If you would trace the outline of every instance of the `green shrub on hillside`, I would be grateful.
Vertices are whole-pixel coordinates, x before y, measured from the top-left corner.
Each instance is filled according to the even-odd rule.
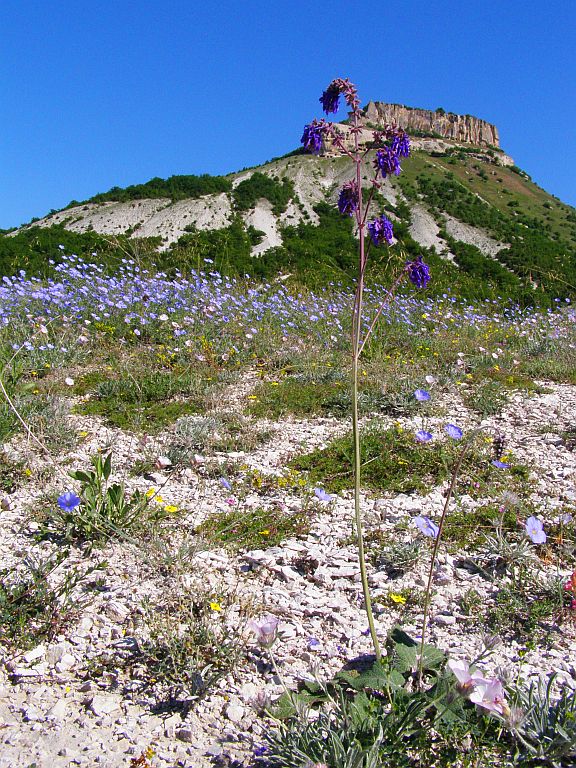
[[[116,186],[104,193],[98,194],[81,203],[74,200],[67,207],[72,207],[88,203],[98,203],[110,201],[124,202],[132,200],[160,198],[169,198],[173,201],[189,198],[199,198],[206,195],[232,191],[231,181],[227,177],[204,174],[202,175],[175,175],[165,179],[156,177],[143,184],[132,185],[125,188]]]
[[[293,183],[289,179],[285,178],[280,182],[273,178],[257,171],[248,178],[240,182],[232,192],[233,200],[238,211],[247,211],[253,208],[259,199],[263,198],[268,200],[272,205],[272,210],[275,215],[281,215],[286,209],[288,204],[295,194]]]

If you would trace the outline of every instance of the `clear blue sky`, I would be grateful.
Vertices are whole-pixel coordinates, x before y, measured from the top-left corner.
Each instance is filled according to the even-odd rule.
[[[222,174],[260,163],[297,147],[304,124],[320,114],[319,95],[333,77],[349,77],[357,84],[362,102],[378,100],[477,115],[499,126],[502,146],[545,189],[576,206],[576,6],[573,0],[465,0],[329,1],[198,0],[102,0],[93,3],[86,0],[3,0],[0,17],[0,227],[7,228],[107,189],[176,174]]]

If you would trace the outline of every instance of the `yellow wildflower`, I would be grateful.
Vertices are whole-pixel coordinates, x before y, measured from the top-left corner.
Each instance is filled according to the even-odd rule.
[[[389,597],[394,603],[399,604],[404,604],[407,602],[407,598],[400,594],[394,593],[389,593]]]
[[[223,609],[222,608],[219,602],[213,601],[208,605],[210,605],[210,609],[214,611],[219,612]]]

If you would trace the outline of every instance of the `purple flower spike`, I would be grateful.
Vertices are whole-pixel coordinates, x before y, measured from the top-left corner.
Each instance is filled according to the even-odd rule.
[[[422,443],[426,443],[433,439],[433,434],[424,430],[420,430],[415,433],[415,435],[416,439],[420,442]]]
[[[377,170],[379,170],[384,179],[387,175],[399,175],[401,170],[399,157],[393,149],[388,147],[383,148],[378,150],[374,161],[374,165]]]
[[[439,527],[432,521],[426,516],[419,515],[414,519],[414,523],[421,533],[428,537],[437,538],[439,531]]]
[[[533,543],[540,544],[545,543],[547,539],[546,533],[544,531],[542,522],[538,518],[531,516],[526,521],[525,525],[526,533]]]
[[[501,469],[506,469],[510,467],[510,464],[499,460],[494,460],[490,463],[494,466]]]
[[[339,101],[341,90],[337,81],[333,81],[323,93],[319,100],[322,104],[323,111],[327,114],[337,112],[339,107]]]
[[[430,393],[423,389],[417,389],[414,393],[415,398],[420,402],[425,402],[430,400]]]
[[[355,181],[349,181],[344,184],[340,192],[338,200],[338,208],[341,214],[351,216],[358,209],[359,201],[359,194],[357,185]]]
[[[222,477],[221,479],[220,477],[220,484],[227,490],[231,490],[232,486],[231,484],[226,478]]]
[[[391,147],[393,152],[397,154],[400,158],[401,157],[407,158],[410,154],[410,143],[408,135],[403,132],[401,132],[393,138]]]
[[[463,430],[452,424],[448,424],[445,426],[445,430],[448,435],[455,440],[461,439],[463,435]]]
[[[72,511],[81,503],[81,499],[77,495],[72,492],[68,491],[60,496],[57,500],[57,504],[63,511],[68,512]]]
[[[333,498],[333,496],[327,493],[324,489],[320,488],[316,488],[315,487],[314,492],[316,496],[320,501],[327,502],[331,501]]]
[[[430,280],[430,268],[423,262],[421,254],[413,260],[406,262],[406,268],[410,281],[419,288],[427,287],[426,286]]]
[[[323,139],[321,125],[314,120],[312,123],[305,126],[301,140],[301,142],[306,150],[315,154],[319,154],[322,149]]]
[[[370,221],[367,226],[373,245],[378,246],[385,241],[390,246],[393,241],[393,227],[391,222],[386,216],[382,215],[380,218]]]

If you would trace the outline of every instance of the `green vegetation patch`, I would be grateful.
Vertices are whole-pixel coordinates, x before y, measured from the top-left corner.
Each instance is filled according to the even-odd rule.
[[[133,185],[123,188],[116,186],[112,188],[107,192],[98,194],[81,203],[74,200],[69,203],[68,208],[89,203],[99,203],[111,201],[124,202],[134,200],[160,198],[167,197],[174,201],[190,198],[199,198],[206,195],[229,192],[233,186],[228,178],[221,176],[212,176],[208,174],[201,175],[175,175],[165,179],[156,177],[143,184]]]
[[[232,194],[237,211],[247,211],[254,208],[259,199],[266,198],[272,205],[272,210],[275,215],[281,215],[286,209],[288,204],[295,194],[294,187],[292,181],[285,177],[280,181],[256,170],[249,178],[242,181],[235,187]]]
[[[249,550],[278,545],[288,537],[304,536],[310,531],[310,515],[302,511],[288,513],[276,508],[260,508],[249,511],[232,509],[231,511],[211,516],[198,527],[197,533],[215,546],[221,546],[234,551],[245,549]]]
[[[86,415],[97,415],[103,417],[107,423],[120,428],[135,431],[156,432],[184,415],[204,412],[206,408],[206,399],[209,393],[216,385],[216,377],[213,370],[180,373],[168,372],[145,372],[135,376],[124,376],[99,383],[92,397],[88,400],[76,406],[76,412]]]
[[[449,478],[463,444],[450,441],[436,441],[426,444],[419,443],[412,432],[405,431],[398,427],[384,430],[377,425],[365,429],[361,439],[362,486],[373,491],[399,493],[425,493]],[[312,484],[321,483],[328,492],[336,493],[353,487],[353,473],[352,466],[353,448],[352,433],[329,442],[327,447],[293,459],[290,463],[291,468],[308,472],[308,481]],[[482,494],[488,485],[493,489],[504,483],[512,484],[524,478],[523,467],[514,467],[507,471],[506,480],[502,472],[491,465],[488,451],[478,440],[467,450],[459,476],[459,486],[467,492]]]

